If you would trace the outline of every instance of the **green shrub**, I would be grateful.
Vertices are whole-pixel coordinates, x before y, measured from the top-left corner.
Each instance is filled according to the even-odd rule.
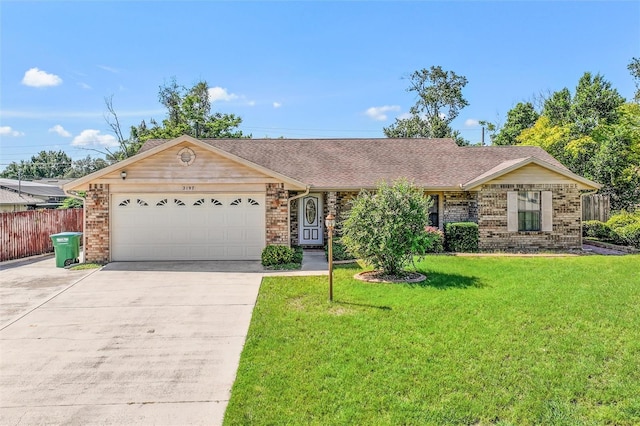
[[[630,213],[626,211],[622,211],[614,215],[606,222],[609,227],[614,230],[635,223],[640,223],[640,210],[633,213]]]
[[[612,231],[610,227],[606,223],[596,220],[592,220],[588,221],[584,221],[582,225],[582,233],[583,237],[588,237],[595,238],[603,240],[608,240],[612,238]]]
[[[270,266],[281,265],[289,263],[293,263],[294,258],[296,254],[295,250],[286,246],[280,245],[269,245],[262,251],[261,260],[263,266]]]
[[[445,224],[445,246],[447,251],[452,252],[478,252],[479,234],[478,224],[471,222],[453,222]]]
[[[349,252],[344,244],[338,239],[334,239],[333,242],[332,253],[334,262],[335,261],[352,260],[356,257]],[[325,256],[328,261],[328,243],[325,247]]]
[[[444,250],[444,233],[436,227],[429,226],[425,228],[425,232],[420,234],[418,239],[416,241],[415,251],[420,255],[424,255],[430,253],[442,253]]]
[[[292,246],[293,251],[294,251],[292,259],[292,263],[297,263],[301,264],[303,259],[303,248],[299,246]]]
[[[351,253],[385,274],[398,276],[403,274],[403,269],[411,263],[415,254],[415,242],[428,224],[428,209],[432,201],[424,195],[424,191],[405,180],[401,179],[394,182],[391,186],[383,182],[378,187],[376,192],[362,191],[351,203],[351,208],[348,217],[342,224],[342,242]]]
[[[616,229],[615,231],[616,233],[624,244],[635,247],[640,249],[640,222],[636,222]]]

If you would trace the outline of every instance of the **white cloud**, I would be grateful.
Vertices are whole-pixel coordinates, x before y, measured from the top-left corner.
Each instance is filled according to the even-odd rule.
[[[252,100],[250,101],[249,102],[248,100],[247,105],[252,107],[256,105],[256,101]]]
[[[24,134],[25,133],[14,130],[9,126],[0,126],[0,135],[7,136],[14,136],[12,137],[24,136]]]
[[[96,65],[100,68],[106,71],[116,74],[120,72],[120,70],[119,69],[108,66],[102,65]]]
[[[82,131],[79,135],[75,137],[71,143],[72,146],[77,146],[82,147],[89,146],[112,147],[118,146],[118,141],[114,136],[110,135],[101,135],[99,130],[87,129]]]
[[[22,84],[33,87],[43,87],[56,86],[62,84],[62,79],[57,75],[48,73],[37,68],[32,68],[26,71],[22,80]]]
[[[402,114],[397,117],[398,120],[407,120],[412,118],[414,116],[411,113],[407,112]]]
[[[472,127],[477,126],[479,125],[479,121],[476,119],[468,118],[470,119],[465,120],[464,125],[467,127]]]
[[[220,87],[216,86],[208,89],[209,98],[211,102],[222,101],[229,101],[237,99],[238,95],[232,93],[228,93],[227,89]]]
[[[53,132],[58,134],[60,136],[65,137],[69,137],[73,136],[60,125],[58,124],[52,127],[53,128],[48,129],[49,132]]]
[[[79,82],[81,83],[77,83],[79,87],[81,87],[82,89],[89,90],[93,88],[89,85],[83,82]]]
[[[276,108],[280,108],[282,105],[282,103],[278,102],[273,102],[273,107]]]
[[[377,121],[385,121],[388,117],[385,113],[392,111],[400,111],[400,106],[395,105],[389,106],[385,105],[380,107],[371,107],[366,110],[365,114],[371,118]]]

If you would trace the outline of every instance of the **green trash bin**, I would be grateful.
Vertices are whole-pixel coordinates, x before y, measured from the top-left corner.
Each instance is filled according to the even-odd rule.
[[[80,238],[82,234],[81,232],[63,232],[56,234],[50,235],[54,246],[56,261],[56,267],[65,267],[79,262],[80,244]]]

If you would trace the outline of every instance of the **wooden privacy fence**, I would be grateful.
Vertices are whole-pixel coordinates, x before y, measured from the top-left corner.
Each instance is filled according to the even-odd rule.
[[[610,214],[610,199],[609,195],[597,194],[584,195],[582,201],[582,220],[597,220],[605,223],[609,218]]]
[[[54,251],[50,235],[62,232],[83,232],[83,209],[54,209],[52,210],[35,210],[29,211],[0,213],[0,261],[23,258],[29,256],[46,253]]]

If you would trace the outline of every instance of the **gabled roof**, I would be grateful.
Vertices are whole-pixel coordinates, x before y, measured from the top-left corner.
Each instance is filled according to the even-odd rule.
[[[505,161],[470,181],[460,186],[463,190],[469,190],[513,171],[530,164],[535,164],[558,174],[574,180],[587,186],[599,189],[602,185],[591,181],[576,174],[563,167],[558,167],[534,157],[529,157],[525,158],[521,158]]]
[[[291,178],[276,171],[265,167],[259,163],[256,163],[244,158],[239,157],[229,152],[190,136],[185,135],[171,140],[162,140],[162,144],[145,144],[145,149],[141,149],[139,153],[133,156],[83,177],[64,185],[64,191],[74,190],[100,177],[124,168],[131,164],[142,160],[184,142],[189,142],[204,149],[206,149],[223,157],[237,162],[266,175],[280,180],[298,188],[303,189],[306,187],[304,183]]]
[[[395,139],[379,138],[375,139],[203,139],[202,142],[218,149],[309,185],[315,189],[350,189],[373,188],[381,180],[391,181],[403,177],[410,179],[417,185],[429,189],[460,189],[462,184],[466,186],[489,172],[494,173],[512,164],[520,168],[522,159],[533,158],[540,164],[547,164],[547,168],[597,189],[597,184],[575,175],[548,153],[539,147],[521,146],[460,147],[451,139]],[[166,144],[167,140],[148,140],[141,151],[151,150]]]

